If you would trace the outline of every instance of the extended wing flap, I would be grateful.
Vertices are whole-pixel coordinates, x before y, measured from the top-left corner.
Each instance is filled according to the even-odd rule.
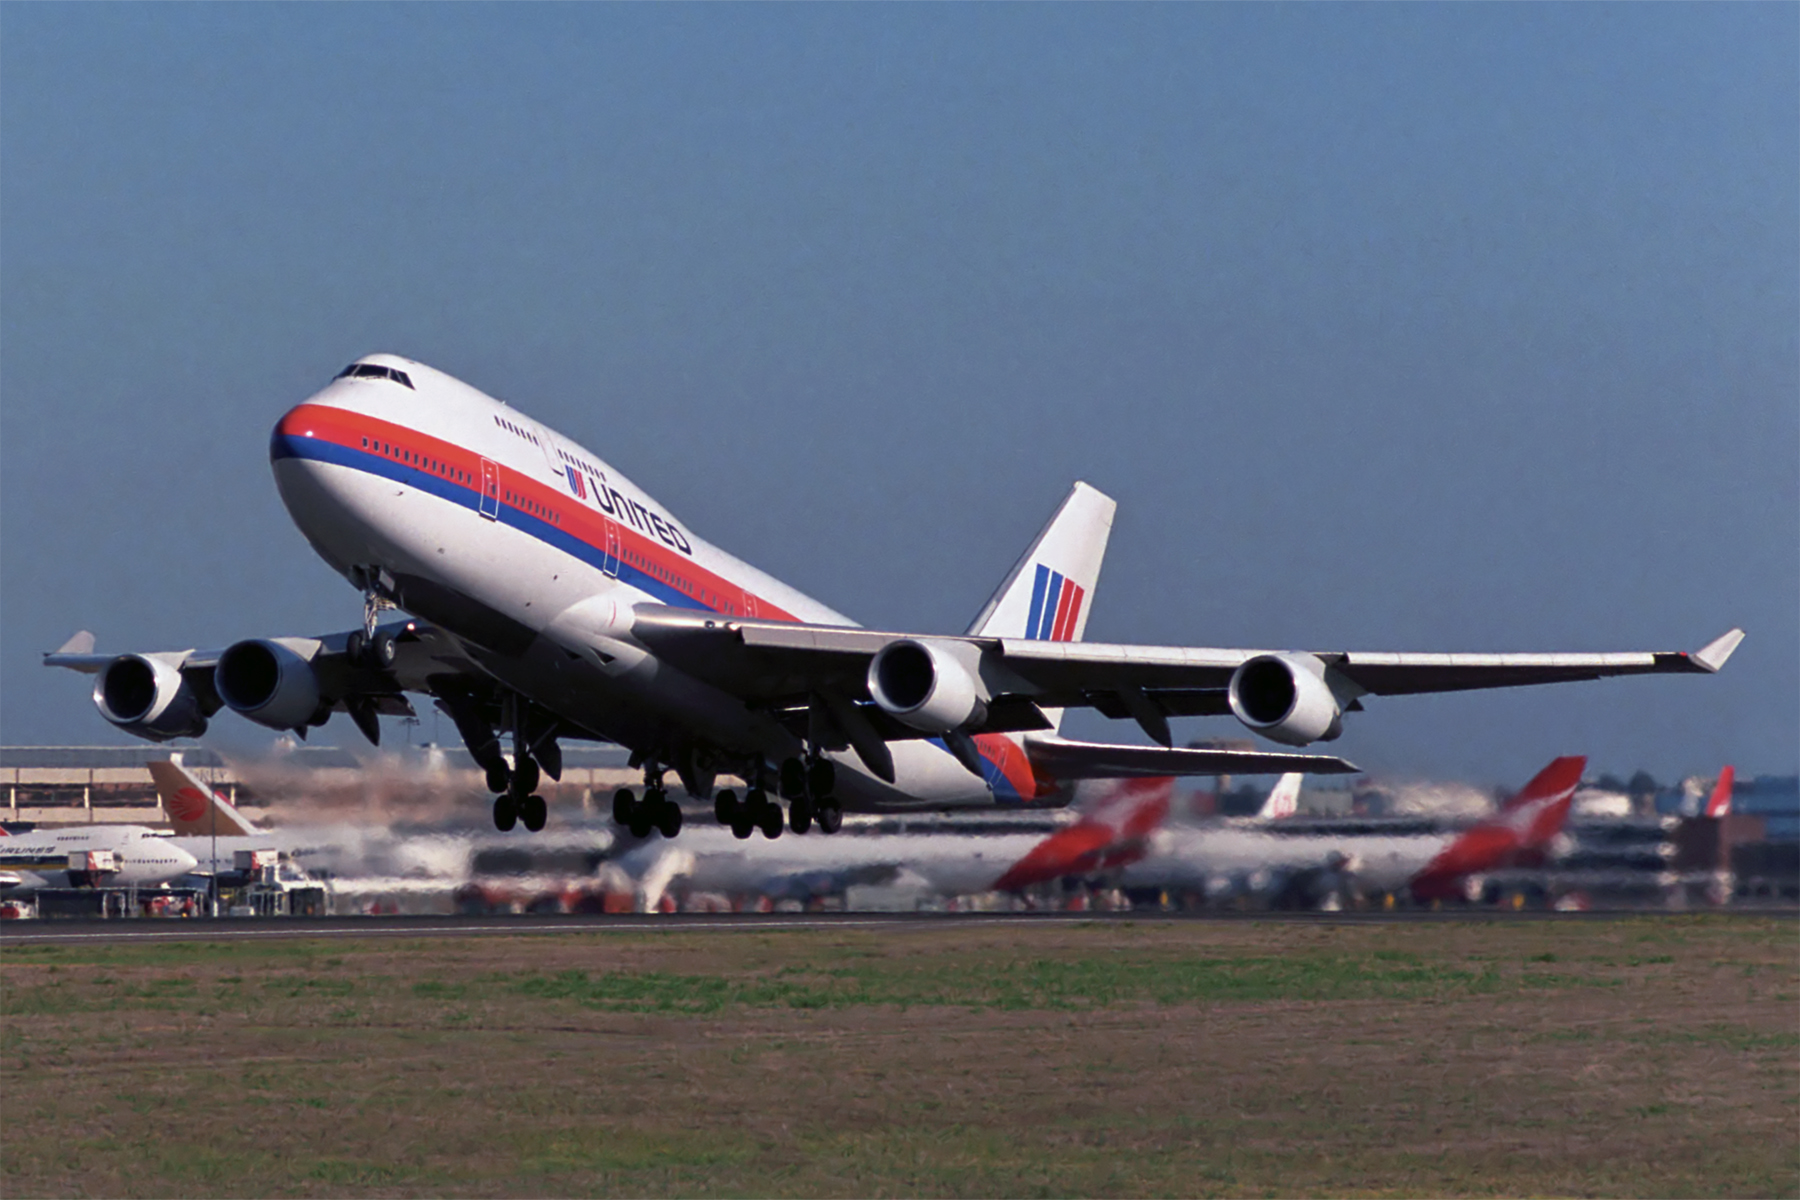
[[[1150,747],[1138,745],[1091,743],[1031,735],[1024,742],[1033,766],[1058,779],[1123,778],[1143,776],[1284,774],[1289,773],[1336,774],[1357,773],[1359,768],[1345,760],[1332,756],[1250,751]]]

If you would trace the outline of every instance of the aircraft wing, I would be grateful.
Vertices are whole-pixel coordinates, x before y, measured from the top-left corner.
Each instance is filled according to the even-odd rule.
[[[1300,689],[1324,684],[1333,711],[1356,711],[1359,696],[1416,694],[1587,680],[1616,675],[1667,673],[1713,673],[1720,669],[1744,637],[1736,628],[1695,652],[1553,653],[1502,654],[1293,651],[1161,646],[903,634],[856,628],[720,618],[713,614],[639,605],[631,629],[632,635],[664,659],[757,705],[806,707],[814,695],[825,694],[854,704],[884,738],[905,737],[871,701],[867,679],[872,660],[893,644],[905,641],[943,647],[976,676],[985,695],[989,723],[966,732],[1011,732],[1050,728],[1042,708],[1091,707],[1112,718],[1131,717],[1165,747],[1171,746],[1168,717],[1229,714],[1233,679],[1249,663],[1286,676]],[[1336,732],[1288,735],[1253,728],[1296,746]]]

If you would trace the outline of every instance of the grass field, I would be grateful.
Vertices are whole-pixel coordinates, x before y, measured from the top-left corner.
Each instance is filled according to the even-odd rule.
[[[604,933],[402,941],[183,943],[86,948],[5,948],[0,970],[0,1196],[45,1195],[1383,1195],[1508,1194],[1793,1196],[1800,1193],[1800,930],[1791,919],[1685,918],[1371,925],[1272,923],[964,924],[729,933]]]

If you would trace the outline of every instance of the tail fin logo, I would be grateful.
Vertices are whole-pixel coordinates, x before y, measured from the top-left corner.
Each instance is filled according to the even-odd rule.
[[[1042,564],[1037,564],[1028,621],[1025,636],[1027,640],[1070,641],[1074,636],[1085,595],[1082,587]]]

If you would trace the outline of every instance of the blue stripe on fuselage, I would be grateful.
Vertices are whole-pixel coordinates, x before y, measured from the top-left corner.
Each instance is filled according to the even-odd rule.
[[[271,462],[290,457],[346,467],[411,487],[475,512],[479,510],[480,490],[377,453],[345,446],[327,439],[285,435],[278,432],[272,436],[270,450]],[[556,525],[501,500],[497,519],[604,573],[604,551]],[[718,611],[667,582],[619,557],[615,578],[671,606]]]

